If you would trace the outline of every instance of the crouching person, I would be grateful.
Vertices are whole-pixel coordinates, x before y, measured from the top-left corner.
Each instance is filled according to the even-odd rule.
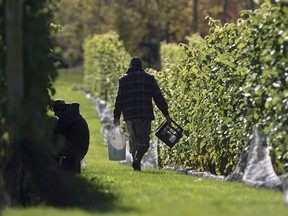
[[[54,101],[53,107],[54,115],[58,117],[54,131],[55,135],[59,135],[63,137],[65,142],[63,146],[58,154],[57,160],[63,169],[69,171],[80,173],[81,171],[81,167],[80,163],[86,154],[88,150],[90,137],[89,129],[88,125],[86,121],[80,113],[79,109],[80,105],[77,103],[66,103],[64,100],[58,99]]]

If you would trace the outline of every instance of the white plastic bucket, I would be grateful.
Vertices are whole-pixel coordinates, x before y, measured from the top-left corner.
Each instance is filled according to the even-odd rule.
[[[126,148],[125,141],[121,133],[121,131],[120,126],[118,126],[111,130],[111,131],[109,135],[108,136],[108,148],[109,160],[115,161],[119,161],[127,159],[126,158]]]

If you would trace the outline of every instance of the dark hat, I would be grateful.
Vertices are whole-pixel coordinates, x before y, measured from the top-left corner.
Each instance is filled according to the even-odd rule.
[[[130,62],[130,67],[142,67],[142,62],[141,58],[137,57],[133,57]]]
[[[67,109],[68,105],[64,100],[60,99],[56,99],[53,104],[53,107],[52,108],[54,112],[59,111],[65,111]]]

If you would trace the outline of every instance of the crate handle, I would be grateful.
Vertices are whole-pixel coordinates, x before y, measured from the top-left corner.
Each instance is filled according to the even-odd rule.
[[[169,125],[174,129],[180,132],[181,134],[183,132],[183,128],[179,125],[173,120],[171,118],[171,122],[176,125],[178,128],[173,127],[171,124],[171,123]],[[165,120],[162,125],[166,123],[168,124],[166,119]]]

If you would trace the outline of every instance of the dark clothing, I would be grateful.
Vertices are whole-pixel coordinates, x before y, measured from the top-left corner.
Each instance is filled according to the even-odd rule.
[[[129,144],[130,152],[133,156],[134,155],[138,147],[142,146],[141,147],[146,153],[147,149],[148,151],[150,138],[151,128],[151,120],[138,119],[134,119],[132,120],[127,120],[126,123],[127,128],[129,136]]]
[[[81,173],[81,160],[79,158],[71,157],[67,157],[63,158],[60,158],[61,161],[60,162],[62,168],[67,171],[71,171],[77,173]]]
[[[82,116],[79,111],[79,103],[71,103],[67,109],[59,118],[56,125],[55,132],[56,133],[64,136],[66,142],[64,148],[60,152],[59,156],[72,157],[82,159],[86,154],[88,150],[90,137],[88,125],[86,121]]]
[[[124,75],[119,79],[119,86],[114,109],[114,123],[119,124],[121,113],[123,114],[128,130],[130,151],[133,158],[132,168],[133,167],[135,171],[141,171],[141,161],[144,155],[149,150],[149,146],[151,127],[151,122],[154,118],[152,99],[165,117],[169,117],[168,106],[158,85],[153,75],[146,72],[142,69],[141,59],[137,58],[133,58],[130,63],[130,67]]]
[[[153,75],[146,72],[140,67],[132,67],[127,70],[126,74],[122,76],[119,80],[119,86],[115,104],[114,115],[114,119],[119,119],[123,112],[124,120],[141,119],[153,120],[155,118],[154,116],[152,102],[152,98],[159,109],[160,109],[164,116],[168,116],[168,106],[156,81]]]

